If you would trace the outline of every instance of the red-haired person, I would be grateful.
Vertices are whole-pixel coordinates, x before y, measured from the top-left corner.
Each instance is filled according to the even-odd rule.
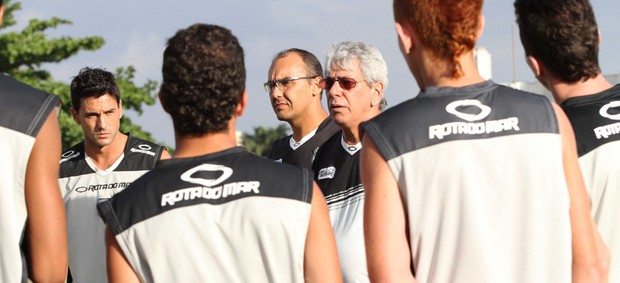
[[[545,97],[508,88],[482,78],[474,65],[473,49],[483,30],[482,0],[462,1],[394,0],[394,12],[400,49],[421,90],[417,97],[396,106],[363,125],[365,132],[361,160],[361,172],[366,194],[365,219],[365,236],[370,279],[377,282],[567,282],[587,274],[598,280],[597,252],[602,244],[589,213],[589,204],[578,164],[574,137],[569,121],[557,105],[551,103]]]

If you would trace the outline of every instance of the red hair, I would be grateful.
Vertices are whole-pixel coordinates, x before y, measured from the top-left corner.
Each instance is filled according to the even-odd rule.
[[[454,78],[460,78],[463,74],[462,69],[458,59],[461,55],[472,50],[475,46],[477,38],[477,32],[480,24],[480,19],[483,1],[481,0],[394,0],[393,7],[395,20],[400,23],[410,25],[415,31],[421,42],[431,50],[431,54],[440,59],[448,60],[451,64],[451,73]]]

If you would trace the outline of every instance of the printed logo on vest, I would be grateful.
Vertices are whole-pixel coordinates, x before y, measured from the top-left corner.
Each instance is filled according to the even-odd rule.
[[[492,120],[481,122],[476,122],[488,117],[492,110],[489,106],[483,104],[477,100],[468,99],[450,102],[445,108],[447,112],[468,122],[453,122],[429,126],[429,139],[442,139],[447,136],[455,134],[466,135],[477,135],[502,132],[507,131],[520,131],[518,117],[513,117],[497,120]],[[477,108],[479,112],[475,114],[463,112],[461,107],[473,107]]]
[[[80,186],[75,188],[75,192],[80,193],[88,193],[104,191],[109,190],[123,189],[127,187],[132,183],[130,182],[116,182],[114,183],[109,183],[90,185],[84,186]],[[103,194],[105,193],[100,193]]]
[[[259,189],[260,185],[260,181],[248,181],[234,182],[222,184],[233,174],[233,169],[225,166],[213,164],[202,164],[187,171],[181,175],[181,179],[186,182],[199,185],[200,186],[181,189],[171,192],[162,195],[161,204],[162,207],[168,205],[172,206],[179,202],[191,200],[198,198],[213,200],[234,196],[242,193],[247,194],[253,193],[258,194],[260,193]],[[220,176],[214,179],[209,179],[201,177],[195,177],[194,174],[216,173]]]
[[[138,148],[131,148],[130,151],[133,152],[146,154],[151,156],[155,156],[156,154],[155,152],[151,151],[152,147],[150,145],[146,144],[141,144],[136,147]]]
[[[483,104],[477,100],[458,100],[460,101],[455,101],[449,104],[445,108],[447,112],[467,121],[472,122],[481,120],[487,117],[491,113],[491,108]],[[466,106],[472,106],[476,107],[480,110],[480,114],[471,114],[458,111],[459,106],[460,108]]]
[[[613,101],[603,106],[599,111],[599,113],[602,117],[614,120],[620,120],[620,101]],[[598,139],[605,138],[609,138],[609,136],[614,135],[620,133],[620,122],[607,125],[598,127],[593,130],[597,138]],[[609,112],[614,109],[613,113]]]
[[[319,172],[318,176],[318,180],[329,179],[333,179],[335,175],[336,169],[334,166],[330,166],[330,167],[320,169]]]
[[[81,153],[71,150],[69,150],[61,155],[62,159],[61,157],[60,163],[61,163],[68,160],[78,157],[80,154]]]

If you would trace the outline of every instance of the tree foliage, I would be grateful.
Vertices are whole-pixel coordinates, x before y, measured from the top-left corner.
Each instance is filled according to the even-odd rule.
[[[20,31],[13,31],[5,32],[7,28],[16,26],[14,12],[21,10],[21,3],[5,0],[4,4],[5,10],[3,25],[0,29],[0,72],[6,73],[34,87],[59,96],[62,101],[62,109],[59,115],[59,122],[62,134],[62,143],[64,149],[81,141],[83,137],[81,129],[73,120],[69,111],[71,105],[69,85],[64,82],[55,80],[48,71],[40,66],[45,63],[58,63],[77,54],[81,51],[95,51],[102,47],[105,42],[101,36],[95,36],[76,38],[65,36],[58,38],[48,38],[45,32],[50,29],[54,29],[64,25],[73,25],[70,20],[55,18],[48,20],[31,19],[25,28]],[[132,109],[142,114],[142,104],[153,105],[155,101],[157,85],[156,81],[150,80],[140,86],[134,84],[135,68],[129,66],[116,68],[115,74],[122,97],[124,110]],[[121,121],[121,132],[129,132],[135,136],[153,141],[151,134],[143,131],[140,126],[133,124],[125,114]],[[80,70],[75,70],[76,75]]]
[[[250,134],[244,133],[242,143],[247,149],[249,151],[261,156],[267,156],[271,148],[272,143],[281,138],[289,135],[288,130],[288,126],[284,124],[281,124],[274,128],[264,127],[259,126],[253,128],[255,134]]]

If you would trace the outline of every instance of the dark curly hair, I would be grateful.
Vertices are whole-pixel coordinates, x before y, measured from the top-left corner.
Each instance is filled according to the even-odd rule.
[[[599,38],[598,28],[593,10],[588,0],[516,0],[514,4],[517,22],[519,27],[521,40],[526,54],[534,57],[543,64],[548,71],[559,79],[567,83],[573,83],[595,77],[600,73],[600,69],[598,60]]]
[[[116,80],[113,74],[103,69],[86,67],[80,70],[78,75],[73,78],[70,85],[71,99],[72,107],[78,112],[80,108],[81,100],[90,97],[99,97],[108,94],[114,97],[117,103],[120,104],[121,96]]]
[[[228,129],[228,122],[232,117],[245,89],[246,73],[244,62],[244,52],[237,39],[228,29],[216,25],[200,24],[195,24],[187,28],[179,31],[170,39],[164,52],[163,65],[163,82],[161,88],[161,102],[167,112],[171,115],[176,132],[182,136],[201,136],[205,134],[221,132]]]
[[[401,0],[394,0],[393,5],[393,11],[396,22],[403,24],[409,24],[416,32],[423,44],[428,47],[436,59],[446,60],[451,63],[451,73],[454,78],[458,78],[463,75],[462,68],[459,62],[458,58],[465,53],[472,50],[475,46],[477,39],[477,32],[481,23],[480,19],[483,2],[482,0]]]

